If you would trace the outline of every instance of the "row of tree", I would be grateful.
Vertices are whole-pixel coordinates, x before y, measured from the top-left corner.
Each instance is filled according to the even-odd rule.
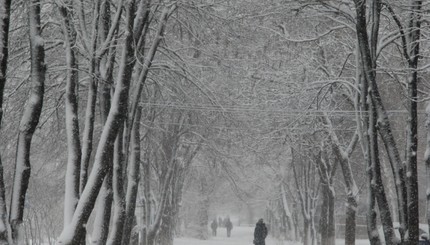
[[[276,189],[269,208],[283,214],[282,226],[287,226],[292,236],[298,238],[300,229],[305,244],[334,244],[336,230],[335,209],[339,200],[345,202],[345,244],[355,244],[357,210],[360,205],[359,194],[367,194],[367,227],[370,244],[415,244],[419,235],[418,161],[422,148],[418,149],[419,103],[427,98],[426,74],[427,44],[426,3],[417,0],[384,2],[379,0],[233,1],[202,1],[106,0],[18,1],[0,0],[1,32],[0,112],[3,162],[15,164],[0,165],[0,240],[2,244],[18,244],[24,239],[41,242],[49,236],[59,244],[84,244],[87,236],[96,244],[172,244],[175,231],[187,207],[181,209],[183,193],[187,190],[199,192],[199,225],[203,230],[207,222],[210,195],[220,183],[213,179],[213,171],[222,171],[241,200],[265,194],[262,189]],[[269,168],[271,188],[255,184],[261,168]],[[35,220],[25,217],[41,217],[29,211],[43,212],[43,206],[52,208],[43,219],[46,227],[44,234]],[[35,197],[49,187],[51,195],[64,195],[64,200]],[[338,169],[342,170],[344,195],[339,199]],[[376,231],[380,223],[383,227],[383,237]],[[398,220],[400,236],[396,237],[395,224]],[[61,232],[52,232],[58,226],[63,227]],[[390,186],[396,189],[391,195]],[[429,162],[430,154],[423,161]]]
[[[423,159],[424,147],[418,149],[419,103],[428,99],[426,82],[427,40],[426,11],[424,1],[394,1],[389,3],[376,0],[358,1],[297,1],[289,3],[290,10],[302,21],[315,28],[314,34],[296,33],[289,25],[278,22],[276,28],[264,27],[279,37],[280,42],[301,45],[313,50],[312,56],[303,61],[303,78],[300,85],[308,96],[303,98],[294,97],[305,111],[301,118],[289,121],[290,125],[303,125],[305,132],[288,132],[286,139],[290,158],[280,160],[290,162],[290,167],[279,178],[281,196],[289,193],[289,203],[284,196],[278,200],[291,229],[297,228],[303,230],[304,244],[335,244],[336,223],[345,223],[345,244],[355,244],[356,230],[356,220],[360,193],[367,194],[367,224],[368,236],[371,244],[416,244],[419,239],[419,200],[418,185],[423,180],[418,178],[419,161],[428,163],[428,153]],[[336,169],[340,167],[343,178],[345,221],[335,221],[336,179]],[[357,187],[357,180],[362,186],[362,179],[357,179],[357,170],[367,174],[367,187],[364,191]],[[290,213],[294,202],[302,216],[298,223]],[[395,190],[392,196],[387,195],[391,187]],[[361,146],[361,152],[357,152],[356,146]],[[383,233],[377,232],[381,224]],[[389,162],[389,167],[384,166],[385,161]]]

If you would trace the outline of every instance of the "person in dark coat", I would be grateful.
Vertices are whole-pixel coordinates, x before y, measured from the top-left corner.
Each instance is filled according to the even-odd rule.
[[[231,235],[231,231],[233,227],[233,225],[231,221],[230,222],[230,218],[227,218],[225,224],[225,225],[227,232],[227,237],[230,237]]]
[[[217,228],[218,226],[216,218],[215,217],[211,224],[212,234],[214,236],[216,236],[217,232]]]
[[[265,239],[268,233],[267,227],[263,221],[263,219],[259,219],[259,220],[256,224],[256,226],[254,232],[254,239],[253,243],[256,245],[265,245]]]
[[[223,220],[220,216],[218,219],[218,225],[219,227],[223,227]]]
[[[423,234],[422,234],[418,244],[421,245],[430,245],[430,242],[427,234],[425,233]]]

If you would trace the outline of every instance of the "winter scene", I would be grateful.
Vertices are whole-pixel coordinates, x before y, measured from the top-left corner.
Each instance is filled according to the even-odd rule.
[[[336,245],[429,245],[430,203],[430,1],[422,0],[23,0],[0,0],[0,245]]]

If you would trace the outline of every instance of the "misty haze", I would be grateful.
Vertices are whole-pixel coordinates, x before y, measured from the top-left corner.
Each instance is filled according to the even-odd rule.
[[[50,0],[0,0],[0,245],[334,245],[430,245],[430,2],[423,0]]]

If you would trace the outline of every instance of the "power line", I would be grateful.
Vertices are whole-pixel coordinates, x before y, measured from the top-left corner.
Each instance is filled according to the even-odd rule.
[[[295,110],[289,109],[285,110],[279,109],[263,109],[255,108],[247,106],[224,106],[208,105],[186,104],[157,103],[141,103],[141,105],[156,107],[170,108],[175,109],[195,111],[200,111],[223,112],[244,112],[267,113],[276,113],[284,115],[290,115],[294,116],[307,114],[310,115],[322,115],[325,113],[329,113],[329,115],[355,116],[358,111],[350,110],[301,110],[299,109]],[[387,110],[386,112],[390,115],[400,115],[410,113],[406,110]],[[426,114],[425,110],[420,110],[417,114]],[[361,114],[365,114],[369,112],[364,111],[360,111]]]

